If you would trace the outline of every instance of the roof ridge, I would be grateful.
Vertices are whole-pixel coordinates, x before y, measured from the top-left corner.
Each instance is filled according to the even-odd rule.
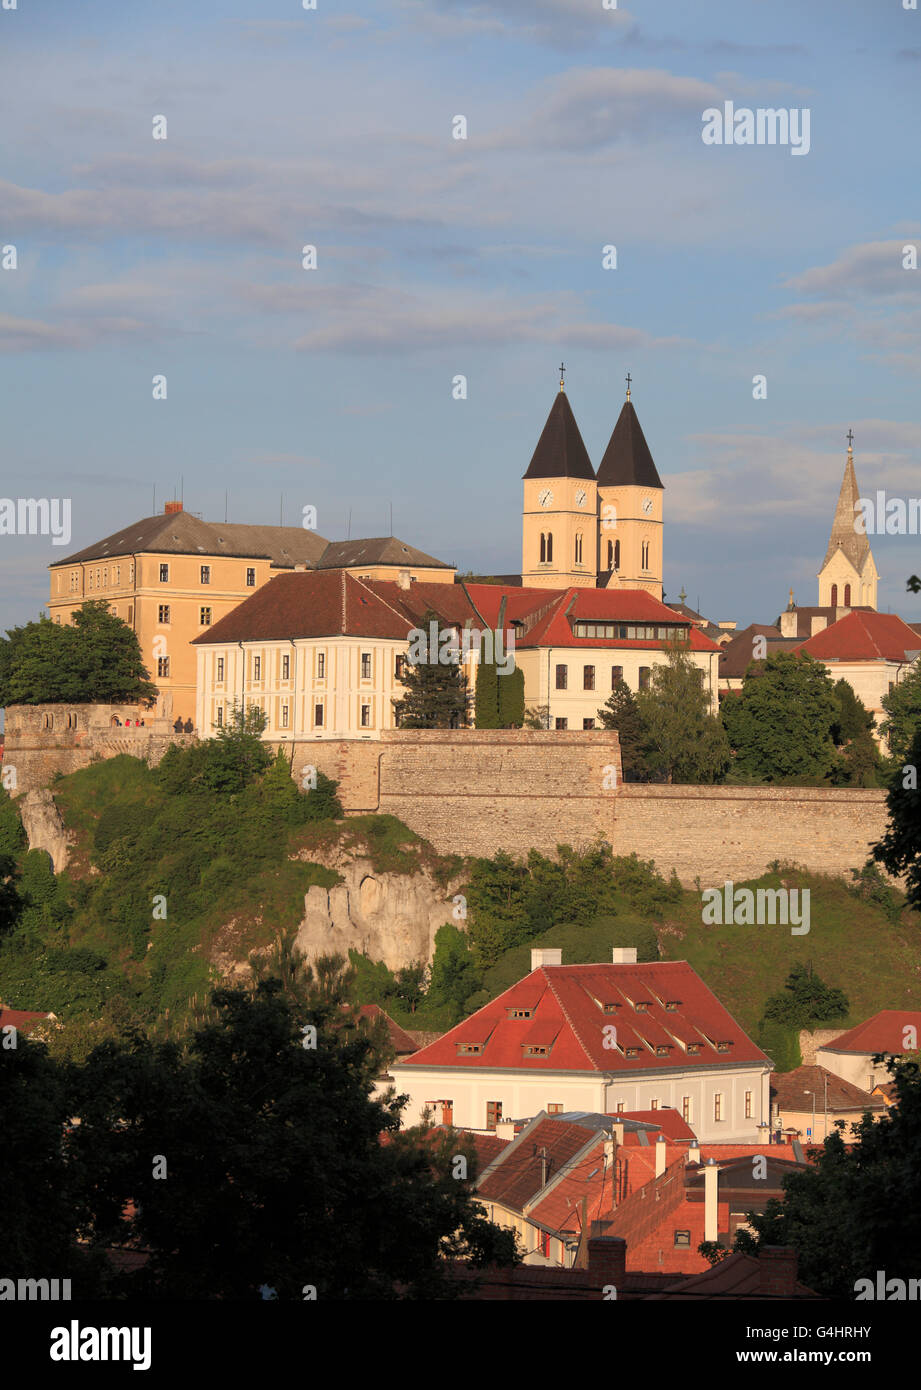
[[[579,1045],[594,1070],[600,1070],[595,1059],[589,1051],[557,991],[545,974],[545,982],[552,992],[563,1015]],[[544,974],[546,967],[542,966],[538,969]]]

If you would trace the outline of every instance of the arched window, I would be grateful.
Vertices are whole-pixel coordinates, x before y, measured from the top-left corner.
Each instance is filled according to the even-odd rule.
[[[575,554],[574,558],[576,564],[582,564],[583,536],[581,532],[576,534],[575,541]]]
[[[831,607],[837,607],[838,588],[836,583],[831,586]]]
[[[649,542],[645,540],[642,544],[642,551],[641,566],[643,570],[648,570],[649,566]]]
[[[620,539],[614,542],[613,555],[613,566],[614,570],[619,570],[620,566]]]
[[[546,561],[546,537],[543,531],[540,535],[540,562],[542,563]]]
[[[607,570],[612,570],[614,566],[614,543],[608,539],[607,546]]]
[[[552,562],[553,558],[553,540],[552,533],[547,533],[546,557],[547,563]]]
[[[844,590],[844,606],[851,606],[851,585],[846,583]]]

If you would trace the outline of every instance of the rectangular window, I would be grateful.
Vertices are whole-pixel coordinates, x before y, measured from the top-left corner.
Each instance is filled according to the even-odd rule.
[[[261,657],[257,656],[253,656],[253,680],[257,681],[261,679]]]
[[[568,669],[566,665],[561,664],[556,666],[556,689],[561,690],[567,689],[568,679]]]
[[[405,667],[405,657],[399,654],[395,659],[395,678],[398,680],[402,680]]]
[[[287,654],[282,657],[281,664],[282,668],[281,675],[282,680],[288,680],[290,677],[290,658]]]
[[[217,711],[217,726],[222,728],[224,721],[224,711],[223,706],[218,706]]]
[[[590,718],[584,718],[583,721],[583,730],[593,730],[595,727],[595,723],[594,719]]]
[[[639,690],[645,690],[649,688],[651,667],[639,667]]]
[[[371,707],[367,704],[362,704],[360,719],[361,727],[370,727],[370,721]]]
[[[166,656],[157,658],[157,675],[161,678],[168,678],[170,674],[169,664],[170,658]]]
[[[753,1118],[753,1110],[752,1106],[753,1102],[753,1095],[751,1090],[745,1090],[744,1104],[745,1106],[744,1112],[745,1118],[749,1119]]]
[[[689,1248],[691,1241],[691,1234],[689,1230],[676,1230],[674,1234],[674,1246],[677,1248]]]
[[[361,679],[371,679],[372,669],[372,659],[370,653],[361,653]]]
[[[623,666],[619,665],[614,665],[611,669],[611,686],[613,690],[619,681],[623,681]]]
[[[133,623],[134,613],[134,609],[133,605],[129,605],[128,610],[128,623],[131,624]]]
[[[323,704],[316,704],[314,712],[314,723],[315,727],[322,727],[324,722],[324,708]]]
[[[161,563],[159,566],[159,578],[161,583],[169,582],[169,563]]]
[[[254,587],[256,582],[256,573],[255,568],[249,566],[246,570],[246,587]]]
[[[716,1093],[714,1097],[714,1121],[722,1121],[722,1102],[723,1098],[721,1093]]]
[[[170,624],[170,605],[158,605],[158,622],[161,624]]]
[[[200,576],[201,584],[206,585],[210,585],[211,573],[211,567],[207,565],[200,566]]]
[[[502,1117],[502,1103],[498,1101],[487,1102],[486,1111],[486,1129],[495,1130],[498,1122]]]
[[[287,728],[289,724],[289,707],[287,704],[283,704],[281,708],[281,725],[283,728]]]
[[[586,690],[595,690],[595,669],[594,665],[585,665],[583,669],[583,688]]]
[[[223,682],[225,678],[225,658],[218,658],[216,663],[217,667],[216,678],[218,682]]]
[[[103,584],[106,588],[108,585],[108,568],[106,567],[103,571]]]
[[[682,1117],[685,1122],[689,1123],[691,1114],[691,1100],[689,1096],[684,1096],[682,1099]]]
[[[625,1112],[625,1102],[618,1102],[616,1106],[616,1113],[621,1114]]]
[[[659,1107],[659,1099],[655,1098],[651,1100],[650,1106],[651,1110],[656,1111]]]
[[[210,607],[200,607],[200,625],[205,626],[211,625],[212,615],[212,611]]]
[[[317,654],[317,679],[325,679],[325,654],[321,652]]]
[[[548,1115],[559,1114],[564,1113],[564,1107],[562,1103],[547,1103],[546,1110]]]
[[[568,727],[568,720],[564,717],[557,717],[555,720],[555,728],[558,730],[566,730]]]

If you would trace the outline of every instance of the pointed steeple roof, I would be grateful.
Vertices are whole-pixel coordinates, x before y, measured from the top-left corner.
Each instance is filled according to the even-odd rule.
[[[599,486],[631,485],[664,489],[632,403],[628,397],[623,406],[598,470],[597,479]]]
[[[577,478],[594,481],[595,474],[565,391],[561,389],[556,395],[543,430],[524,478]]]
[[[836,508],[829,542],[822,569],[827,565],[838,549],[842,551],[858,573],[862,573],[865,564],[870,555],[870,547],[867,535],[855,530],[855,520],[858,514],[854,507],[860,497],[854,466],[852,450],[849,446],[842,484]]]

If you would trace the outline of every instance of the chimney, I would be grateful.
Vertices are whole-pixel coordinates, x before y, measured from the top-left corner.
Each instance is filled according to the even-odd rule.
[[[166,502],[164,508],[164,514],[167,515],[178,513],[183,511],[183,504],[181,501],[173,499]]]
[[[614,1141],[617,1146],[623,1146],[624,1142],[624,1127],[623,1122],[615,1121],[612,1125],[612,1133]]]
[[[827,628],[827,618],[823,615],[813,615],[811,619],[811,631],[810,635],[813,636]]]
[[[660,1134],[657,1138],[655,1148],[655,1177],[659,1177],[665,1172],[666,1166],[666,1155],[667,1145],[665,1136]]]
[[[410,589],[411,585],[411,577],[409,569],[403,569],[398,572],[397,582],[399,587],[404,590]]]
[[[299,562],[294,564],[294,572],[306,572],[308,568],[307,564],[303,562]]]
[[[698,1139],[694,1138],[689,1143],[686,1162],[700,1164],[701,1160],[700,1146]]]
[[[719,1169],[715,1159],[711,1157],[704,1166],[705,1188],[705,1223],[704,1240],[715,1242],[718,1238],[718,1189]]]
[[[798,636],[798,614],[797,610],[787,611],[783,612],[780,616],[780,628],[782,637],[786,638]]]
[[[626,1271],[626,1241],[620,1237],[604,1236],[590,1236],[588,1243],[588,1271],[597,1278],[599,1283],[613,1286],[619,1290],[623,1285]]]
[[[543,966],[560,966],[562,962],[562,948],[531,948],[531,970],[533,971]]]
[[[759,1268],[759,1295],[763,1298],[793,1298],[797,1279],[797,1255],[792,1247],[762,1246],[759,1252],[758,1262]]]
[[[717,625],[721,630],[729,631],[733,631],[736,629],[737,625],[736,621],[719,621]]]
[[[618,947],[614,946],[612,953],[612,960],[614,964],[637,964],[637,947]]]

